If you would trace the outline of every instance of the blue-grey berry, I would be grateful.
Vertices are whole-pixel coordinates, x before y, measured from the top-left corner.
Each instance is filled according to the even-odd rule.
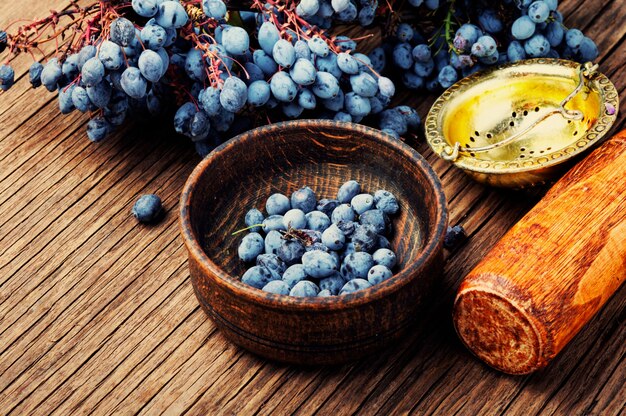
[[[315,297],[319,292],[319,287],[314,283],[310,281],[305,280],[297,283],[291,290],[289,294],[290,296],[303,297]]]
[[[363,224],[358,226],[352,236],[352,241],[355,245],[355,248],[359,251],[372,252],[375,248],[376,244],[378,240],[378,235],[377,231],[375,227],[369,224]]]
[[[244,283],[256,288],[261,289],[268,283],[273,280],[278,280],[275,279],[270,271],[264,267],[256,265],[252,267],[246,271],[242,277],[241,281]]]
[[[286,231],[287,229],[284,224],[283,217],[282,215],[271,215],[263,220],[263,230],[267,233],[273,230],[281,230]]]
[[[331,292],[327,289],[324,289],[319,292],[317,296],[320,297],[328,297],[333,296]]]
[[[382,211],[388,215],[392,215],[398,212],[399,206],[397,199],[392,193],[385,190],[377,190],[374,195],[374,201],[376,208]]]
[[[321,278],[319,286],[321,290],[327,290],[333,295],[337,295],[345,283],[344,279],[342,278],[340,274],[336,273],[326,278],[322,279]]]
[[[281,233],[275,230],[273,230],[268,232],[265,238],[265,254],[277,254],[279,248],[284,240]]]
[[[314,250],[305,253],[302,257],[302,264],[304,265],[306,273],[310,276],[316,278],[323,278],[331,275],[339,269],[335,258],[326,252],[318,250]]]
[[[313,211],[306,214],[307,228],[313,230],[322,232],[330,226],[331,222],[329,217],[324,213],[320,211]]]
[[[263,222],[264,218],[263,214],[257,209],[253,208],[246,213],[245,219],[245,223],[248,227],[252,226],[256,224],[260,224]],[[262,229],[260,225],[251,229],[251,232],[261,232]]]
[[[347,282],[342,288],[339,293],[339,295],[343,295],[355,292],[361,290],[366,289],[371,287],[372,285],[368,280],[360,279],[354,279]]]
[[[307,220],[304,212],[299,209],[295,208],[286,212],[283,217],[283,222],[285,226],[288,230],[289,227],[297,229],[301,229],[306,228],[307,224]]]
[[[317,206],[317,210],[323,213],[329,217],[331,216],[334,209],[338,207],[341,203],[337,200],[331,199],[321,199],[320,201],[319,199]]]
[[[254,232],[244,236],[238,248],[238,255],[241,260],[245,262],[253,262],[258,256],[264,252],[264,238],[258,233]]]
[[[147,194],[141,196],[135,203],[132,209],[132,213],[138,221],[145,223],[149,223],[159,220],[163,212],[161,199],[156,194]]]
[[[282,260],[289,266],[299,262],[306,251],[304,245],[300,241],[294,240],[284,240],[278,249],[277,254],[280,258]]]
[[[315,194],[312,189],[306,186],[294,192],[291,197],[291,204],[292,208],[296,208],[302,210],[305,214],[313,211],[316,207],[317,202]]]
[[[356,214],[350,205],[346,203],[340,205],[332,211],[331,220],[334,223],[338,223],[341,221],[347,222],[355,220]]]
[[[279,193],[275,193],[268,198],[265,206],[266,210],[269,215],[282,215],[292,208],[288,197],[284,195]]]
[[[342,231],[338,227],[336,224],[333,224],[325,230],[322,234],[322,243],[330,249],[333,250],[341,250],[344,246],[346,238]]]
[[[288,285],[289,289],[293,288],[294,285],[299,282],[308,278],[303,264],[294,264],[286,269],[286,270],[283,274],[282,278],[284,282]]]
[[[374,203],[374,197],[369,194],[359,194],[352,198],[350,204],[353,210],[359,215],[368,210],[371,209]]]
[[[375,265],[368,271],[368,280],[372,285],[377,284],[392,277],[393,274],[389,268],[383,265]]]
[[[285,263],[275,254],[261,254],[257,257],[256,264],[265,268],[271,273],[274,279],[281,279],[283,274],[287,267]]]
[[[362,225],[371,225],[375,228],[377,233],[383,235],[387,234],[389,230],[390,226],[390,222],[389,217],[381,210],[377,209],[373,209],[367,211],[360,215],[359,220]]]
[[[269,293],[281,295],[289,295],[290,289],[288,285],[284,281],[280,280],[274,280],[269,282],[264,286],[263,286],[262,290]]]
[[[397,260],[396,256],[394,252],[386,248],[379,248],[374,252],[372,256],[374,261],[377,265],[381,265],[385,266],[391,270],[396,264]]]
[[[350,254],[346,256],[341,267],[341,274],[346,280],[350,280],[358,278],[363,279],[367,279],[368,271],[374,264],[373,258],[369,253],[357,251],[357,252]]]
[[[354,196],[358,195],[361,191],[361,187],[359,183],[355,180],[351,180],[344,183],[340,188],[337,195],[337,198],[339,202],[344,204],[349,203]]]

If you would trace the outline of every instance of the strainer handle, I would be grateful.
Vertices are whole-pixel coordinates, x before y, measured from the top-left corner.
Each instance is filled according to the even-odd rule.
[[[556,114],[560,114],[564,118],[570,120],[581,120],[584,114],[578,110],[571,110],[564,108],[581,90],[586,83],[596,72],[598,68],[598,64],[593,64],[592,62],[588,62],[579,66],[579,81],[577,86],[560,104],[559,108],[546,113],[541,117],[526,128],[505,139],[487,146],[468,148],[462,148],[458,140],[453,147],[448,145],[444,147],[440,155],[444,160],[455,161],[461,152],[468,153],[481,153],[501,147],[517,141],[529,131],[548,118]]]

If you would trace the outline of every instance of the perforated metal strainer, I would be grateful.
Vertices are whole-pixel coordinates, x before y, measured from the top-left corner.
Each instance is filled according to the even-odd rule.
[[[568,162],[600,140],[608,131],[615,120],[618,107],[618,94],[613,84],[591,63],[584,64],[558,59],[532,59],[508,64],[464,78],[442,94],[432,106],[425,123],[427,141],[435,153],[454,164],[479,182],[502,187],[523,188],[551,181],[567,166]]]

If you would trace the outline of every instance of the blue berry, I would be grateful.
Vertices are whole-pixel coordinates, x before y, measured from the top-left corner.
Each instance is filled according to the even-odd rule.
[[[368,210],[371,209],[374,203],[374,197],[369,194],[359,194],[352,198],[350,204],[353,210],[359,215]]]
[[[331,74],[327,72],[321,71],[316,72],[316,78],[315,82],[312,87],[312,92],[318,97],[324,99],[328,99],[334,97],[338,94],[340,90],[339,83],[336,77]]]
[[[284,195],[279,193],[275,193],[270,196],[267,200],[265,206],[266,211],[270,215],[282,215],[291,209],[291,205],[290,201],[288,197]]]
[[[163,212],[163,209],[161,200],[156,194],[146,194],[141,196],[140,196],[133,206],[132,211],[133,216],[139,221],[143,223],[150,223],[160,219]]]
[[[313,211],[316,207],[316,203],[317,203],[315,194],[311,188],[306,186],[292,193],[291,198],[291,206],[298,209],[302,210],[305,214]]]
[[[124,63],[124,59],[121,47],[115,43],[107,40],[100,45],[98,53],[98,58],[103,65],[105,69],[110,71],[120,69]]]
[[[295,284],[308,278],[303,264],[294,264],[286,269],[282,277],[283,280],[288,286],[290,290]]]
[[[338,200],[328,199],[322,199],[318,201],[318,203],[316,209],[324,214],[329,217],[331,216],[334,209],[340,205],[340,203]],[[359,190],[360,192],[360,188],[359,186]]]
[[[584,37],[580,44],[579,51],[581,57],[583,61],[593,61],[599,56],[599,52],[597,47],[595,43],[589,37]]]
[[[322,291],[321,289],[317,296],[320,297],[328,297],[333,296],[329,289],[323,289]]]
[[[474,56],[479,57],[484,57],[492,54],[497,48],[496,42],[495,42],[494,38],[488,35],[486,35],[478,38],[477,42],[472,45],[471,51]]]
[[[469,52],[471,47],[478,39],[482,35],[482,31],[476,26],[472,24],[464,24],[459,27],[455,34],[455,37],[453,41],[454,46],[459,50],[465,52]],[[424,60],[420,60],[421,62],[425,62]]]
[[[444,247],[450,249],[454,248],[463,242],[467,237],[466,233],[463,227],[458,225],[452,227],[448,227],[444,240]]]
[[[317,102],[315,95],[311,91],[307,89],[302,89],[298,92],[297,101],[298,105],[305,109],[311,110],[316,108]]]
[[[351,280],[359,278],[362,279],[367,279],[367,275],[369,270],[374,264],[372,256],[366,252],[358,251],[348,255],[345,257],[341,266],[341,274],[345,280]]]
[[[176,1],[163,1],[160,5],[155,18],[156,22],[161,26],[165,28],[173,28],[177,29],[185,25],[188,20],[188,15],[183,6]]]
[[[358,279],[353,279],[347,282],[342,288],[339,293],[339,295],[343,295],[352,293],[357,291],[366,289],[372,287],[371,283],[365,279],[357,278]]]
[[[392,215],[398,212],[399,206],[397,199],[393,194],[388,191],[384,190],[377,190],[374,195],[374,202],[376,209],[377,209],[388,215]]]
[[[487,32],[492,33],[497,33],[503,30],[504,26],[502,21],[495,10],[491,9],[488,9],[478,15],[478,19],[480,24]]]
[[[250,262],[255,261],[258,255],[262,254],[264,250],[264,240],[262,236],[255,232],[253,232],[246,235],[242,240],[238,248],[238,255],[241,260],[245,262]]]
[[[447,65],[441,69],[438,75],[438,81],[442,87],[447,89],[453,85],[458,79],[458,74],[455,68],[449,65]]]
[[[360,215],[359,219],[362,225],[372,225],[375,229],[378,234],[385,235],[390,225],[390,221],[388,217],[382,210],[378,209],[373,209],[367,211]]]
[[[111,126],[108,121],[101,117],[96,117],[88,121],[87,128],[87,135],[90,141],[95,142],[99,142],[105,138],[111,130]]]
[[[281,279],[283,274],[286,270],[287,266],[276,254],[259,254],[256,260],[256,264],[265,268],[270,272],[274,280]]]
[[[309,229],[321,232],[325,230],[330,226],[331,222],[329,217],[324,212],[318,211],[313,211],[306,214],[307,225],[305,226]]]
[[[105,69],[103,64],[97,57],[93,57],[86,61],[82,68],[82,80],[86,86],[92,86],[101,83],[105,75]],[[45,67],[44,70],[45,73]]]
[[[399,43],[394,47],[392,56],[394,63],[402,69],[407,70],[413,65],[412,50],[411,45],[407,43]]]
[[[392,277],[393,274],[389,268],[383,265],[376,264],[370,269],[368,273],[368,281],[373,285],[378,284]]]
[[[307,220],[304,212],[301,209],[295,208],[286,212],[283,217],[283,221],[286,228],[304,229],[307,225]]]
[[[41,63],[37,62],[35,62],[30,66],[29,71],[29,81],[34,89],[38,87],[42,85],[41,76],[44,67]]]
[[[7,91],[14,83],[14,72],[13,68],[8,65],[0,65],[0,90]]]
[[[536,57],[544,57],[549,53],[550,49],[550,45],[547,39],[542,34],[536,34],[526,41],[524,45],[525,50],[528,56],[535,58]]]
[[[157,13],[158,9],[158,5],[159,1],[157,0],[132,0],[131,4],[133,9],[139,16],[146,17],[152,17]]]
[[[244,283],[258,289],[261,289],[271,281],[276,280],[270,271],[264,267],[260,266],[253,266],[244,273],[241,280]]]
[[[279,39],[274,45],[272,51],[272,55],[276,63],[281,66],[285,68],[290,68],[294,63],[296,58],[295,54],[295,50],[292,44],[288,41],[284,39]]]
[[[346,240],[344,235],[342,231],[338,228],[336,224],[331,224],[327,229],[323,231],[322,236],[322,243],[330,249],[333,250],[341,250],[344,246]]]
[[[520,43],[516,41],[512,41],[509,45],[507,50],[507,54],[509,61],[513,62],[525,59],[526,57],[526,53],[524,47]]]
[[[583,33],[579,29],[570,29],[566,31],[565,37],[566,43],[568,47],[576,51],[580,46],[584,38]]]
[[[342,221],[346,222],[350,221],[354,221],[356,215],[352,207],[348,204],[342,204],[333,210],[331,217],[331,221],[336,224]]]
[[[395,253],[389,249],[385,248],[379,248],[374,252],[372,256],[375,264],[384,266],[388,268],[388,269],[392,269],[396,264],[397,260]]]
[[[275,44],[280,38],[279,32],[274,24],[270,22],[264,22],[259,29],[257,37],[260,46],[265,53],[271,56]]]
[[[231,76],[226,79],[223,85],[220,95],[220,104],[228,111],[235,113],[242,109],[246,103],[247,99],[247,86],[241,79],[235,76]]]
[[[268,101],[270,99],[271,93],[269,84],[263,80],[258,80],[251,83],[248,87],[247,93],[247,97],[248,103],[256,107],[264,106]]]
[[[285,262],[286,265],[290,266],[299,262],[306,251],[304,245],[300,241],[294,240],[284,240],[278,249],[277,254],[281,260]]]
[[[270,230],[266,235],[264,243],[264,250],[265,254],[278,254],[278,250],[282,244],[284,240],[281,233],[276,230]]]
[[[316,76],[317,71],[313,64],[308,59],[302,58],[298,58],[293,65],[290,71],[290,75],[294,82],[300,85],[310,85],[315,82]]]
[[[340,274],[336,273],[328,277],[321,279],[319,285],[320,289],[329,291],[331,295],[337,295],[345,283],[344,279],[342,278]]]
[[[141,73],[145,79],[151,82],[156,82],[160,79],[164,72],[164,64],[159,54],[152,50],[147,49],[143,51],[139,57],[138,63],[138,67]]]
[[[227,7],[225,3],[221,0],[203,0],[202,3],[203,10],[207,16],[217,19],[222,19],[226,17],[227,11]]]
[[[295,284],[291,290],[289,294],[290,296],[303,297],[315,297],[320,292],[319,288],[316,284],[312,282],[307,280],[303,280]]]
[[[350,92],[345,95],[345,108],[350,115],[355,118],[358,118],[366,116],[371,112],[371,105],[369,99],[354,92]]]
[[[136,34],[134,25],[131,21],[123,17],[119,17],[111,22],[110,29],[110,39],[117,44],[124,47],[129,46],[134,39]]]
[[[245,29],[237,26],[227,26],[223,29],[222,36],[222,44],[228,53],[234,55],[242,55],[249,50],[249,38],[248,34]]]
[[[137,99],[141,99],[146,95],[147,89],[147,83],[146,79],[142,76],[140,70],[135,67],[128,67],[122,74],[120,82],[122,87],[126,93],[131,97]]]
[[[283,281],[279,280],[273,280],[269,282],[264,286],[263,286],[262,290],[269,293],[280,295],[289,295],[290,289],[287,284]]]
[[[271,215],[264,219],[263,224],[263,229],[266,233],[273,230],[279,231],[278,230],[286,231],[287,229],[284,224],[283,215]]]
[[[273,95],[277,100],[284,102],[289,102],[293,101],[297,94],[297,86],[287,73],[282,71],[279,71],[273,75],[270,81],[270,88]]]
[[[302,257],[302,264],[304,265],[306,273],[313,278],[323,278],[331,275],[339,269],[335,258],[327,252],[319,250],[313,250],[305,253]]]
[[[369,224],[362,224],[356,228],[352,236],[352,242],[355,244],[355,248],[359,251],[372,252],[375,248],[376,244],[378,240],[378,236],[377,229],[373,226]]]
[[[351,180],[344,183],[338,190],[337,199],[339,203],[345,204],[350,202],[354,196],[358,195],[361,191],[361,187],[359,183],[355,180]]]
[[[533,2],[528,9],[528,15],[533,22],[537,23],[541,23],[546,21],[550,15],[550,9],[547,3],[541,0]]]

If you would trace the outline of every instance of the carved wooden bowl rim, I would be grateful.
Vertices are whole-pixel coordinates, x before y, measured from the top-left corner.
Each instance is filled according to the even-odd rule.
[[[313,119],[282,122],[257,128],[238,135],[215,149],[197,165],[189,177],[183,189],[180,202],[179,223],[182,236],[190,256],[194,259],[201,269],[202,274],[224,289],[269,307],[297,310],[327,310],[346,309],[382,298],[400,289],[413,279],[418,278],[436,257],[442,246],[448,222],[448,214],[445,196],[441,183],[435,172],[422,155],[406,144],[378,130],[361,125],[352,123]],[[428,224],[429,235],[419,254],[415,257],[391,278],[370,288],[345,295],[330,297],[297,297],[267,293],[243,283],[238,279],[223,271],[203,250],[193,230],[190,209],[195,190],[205,170],[209,169],[220,158],[225,157],[257,140],[262,140],[267,136],[279,134],[289,134],[288,130],[310,128],[317,131],[343,129],[355,134],[349,140],[359,140],[363,135],[367,135],[389,149],[389,157],[400,154],[416,165],[423,174],[430,192],[434,193],[435,209],[435,225]]]

